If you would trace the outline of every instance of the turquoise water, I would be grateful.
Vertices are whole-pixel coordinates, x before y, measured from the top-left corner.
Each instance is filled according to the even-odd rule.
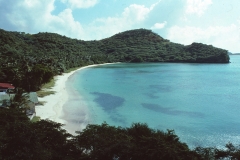
[[[126,64],[123,63],[106,65],[84,69],[71,76],[67,84],[71,98],[64,108],[68,115],[66,120],[75,124],[76,130],[81,123],[93,123],[100,124],[105,121],[109,124],[119,126],[128,127],[134,122],[140,122],[147,123],[150,127],[161,130],[174,129],[182,142],[186,142],[190,147],[201,146],[212,146],[221,147],[230,141],[236,144],[240,144],[240,82],[240,56],[231,56],[231,64],[198,64],[164,63]]]

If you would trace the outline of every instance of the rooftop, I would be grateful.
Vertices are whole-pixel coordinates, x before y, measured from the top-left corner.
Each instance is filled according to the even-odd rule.
[[[12,84],[8,83],[0,83],[0,88],[13,89],[15,88]]]

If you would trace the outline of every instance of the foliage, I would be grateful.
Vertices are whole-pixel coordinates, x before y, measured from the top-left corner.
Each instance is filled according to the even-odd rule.
[[[126,128],[110,126],[106,123],[99,125],[92,124],[87,126],[83,131],[80,131],[74,136],[66,132],[67,131],[61,127],[64,125],[48,120],[42,120],[34,122],[34,123],[29,120],[25,113],[22,112],[13,108],[0,108],[0,159],[12,160],[19,159],[30,160],[34,159],[39,160],[53,160],[57,159],[62,160],[90,160],[97,159],[112,160],[116,159],[121,160],[146,160],[153,159],[166,160],[164,159],[173,160],[183,159],[190,160],[236,159],[240,159],[240,147],[229,143],[222,149],[218,149],[214,147],[202,148],[204,147],[198,147],[193,150],[189,149],[187,145],[179,140],[179,138],[172,129],[165,132],[149,128],[147,124],[137,123],[132,124],[132,126]]]
[[[17,109],[22,111],[24,112],[28,109],[27,107],[29,102],[28,98],[29,100],[29,95],[23,91],[24,90],[20,88],[16,88],[15,91],[14,97],[13,95],[11,99],[10,98],[9,108]]]
[[[44,120],[38,121],[34,123],[30,122],[25,114],[15,109],[0,108],[0,159],[13,160],[19,159],[30,160],[34,159],[39,160],[53,160],[57,159],[61,160],[72,159],[79,159],[78,157],[82,153],[76,150],[70,139],[71,135],[61,128],[62,124],[57,123],[48,120]]]
[[[56,80],[52,79],[47,83],[43,84],[41,87],[41,89],[52,89],[50,88],[54,87],[55,83],[55,81]]]
[[[0,29],[0,71],[1,75],[0,80],[2,82],[9,82],[15,85],[14,86],[23,88],[27,91],[38,91],[42,84],[46,83],[55,75],[60,74],[72,68],[75,68],[92,64],[111,62],[179,62],[202,63],[229,63],[229,57],[226,50],[221,49],[199,43],[194,43],[188,46],[183,45],[170,42],[150,30],[142,29],[131,30],[120,33],[108,38],[97,41],[85,41],[69,38],[53,33],[26,34],[22,32],[9,32]]]
[[[55,91],[51,91],[50,89],[55,85],[55,81],[56,80],[52,79],[47,83],[43,84],[41,87],[41,89],[36,92],[38,97],[43,97],[53,94],[55,94]],[[40,105],[44,103],[39,102],[40,104]]]
[[[40,64],[36,64],[32,69],[29,76],[31,77],[29,82],[32,90],[39,90],[42,84],[44,84],[48,82],[52,79],[53,75],[53,73],[50,68],[47,67]]]
[[[31,122],[35,122],[40,121],[40,117],[38,116],[34,116],[31,120]]]
[[[236,146],[235,146],[231,143],[227,143],[225,147],[227,148],[223,150],[217,149],[215,150],[216,154],[215,152],[216,155],[214,156],[218,159],[232,159],[237,160],[235,159],[239,160],[240,158],[240,145]]]
[[[110,126],[105,123],[101,125],[88,125],[82,132],[78,132],[78,134],[75,138],[75,141],[78,146],[78,148],[80,148],[85,151],[87,155],[85,156],[91,159],[100,159],[111,160],[115,157],[116,158],[125,159],[129,159],[129,150],[131,146],[130,140],[131,136],[130,138],[123,129],[119,127]]]
[[[195,150],[195,152],[200,155],[201,159],[207,160],[211,160],[215,159],[216,153],[215,154],[216,148],[212,147],[208,147],[204,148],[199,146],[200,147],[196,147]]]
[[[105,123],[101,125],[88,125],[86,129],[85,129],[76,136],[76,141],[78,145],[78,148],[85,150],[90,160],[91,159],[101,159],[110,160],[114,159],[133,160],[161,159],[192,159],[200,157],[195,153],[190,150],[187,145],[179,141],[179,138],[175,135],[173,131],[168,131],[167,133],[157,130],[150,129],[146,124],[137,123],[132,125],[130,128],[125,128],[110,126]]]
[[[38,98],[39,97],[43,97],[53,94],[55,94],[55,91],[39,90],[41,91],[37,91]]]

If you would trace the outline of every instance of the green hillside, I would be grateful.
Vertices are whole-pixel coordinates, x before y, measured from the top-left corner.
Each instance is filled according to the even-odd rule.
[[[27,34],[23,32],[11,32],[0,30],[0,60],[1,64],[0,69],[0,73],[3,75],[0,79],[3,82],[10,82],[27,90],[32,91],[38,90],[41,84],[45,83],[51,79],[53,75],[61,74],[67,70],[73,68],[92,64],[96,64],[108,62],[179,62],[202,63],[229,63],[229,58],[227,50],[220,49],[212,46],[199,43],[194,43],[188,46],[170,42],[169,40],[164,39],[150,30],[142,29],[136,29],[119,33],[111,37],[97,41],[86,41],[73,39],[53,33],[49,33]]]

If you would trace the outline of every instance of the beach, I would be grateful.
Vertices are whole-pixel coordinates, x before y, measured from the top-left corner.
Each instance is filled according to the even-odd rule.
[[[42,119],[46,119],[51,120],[55,122],[64,124],[63,128],[64,128],[70,133],[75,133],[75,130],[72,128],[75,126],[70,126],[71,122],[70,124],[66,119],[70,119],[68,114],[66,116],[67,111],[65,110],[64,112],[64,107],[71,97],[69,97],[69,90],[66,89],[66,83],[73,74],[83,69],[90,67],[98,66],[100,65],[113,64],[111,63],[105,63],[103,64],[96,64],[82,67],[76,70],[72,71],[68,73],[64,73],[60,75],[54,77],[55,81],[55,85],[50,90],[55,92],[55,94],[53,94],[43,97],[38,97],[39,101],[44,103],[45,104],[36,106],[36,116],[40,117]],[[86,117],[86,111],[87,113],[86,107],[88,107],[83,105],[82,107],[81,105],[83,112],[83,118],[79,117],[80,119],[77,130],[81,130],[84,129],[89,122]],[[75,91],[70,91],[73,92]]]

